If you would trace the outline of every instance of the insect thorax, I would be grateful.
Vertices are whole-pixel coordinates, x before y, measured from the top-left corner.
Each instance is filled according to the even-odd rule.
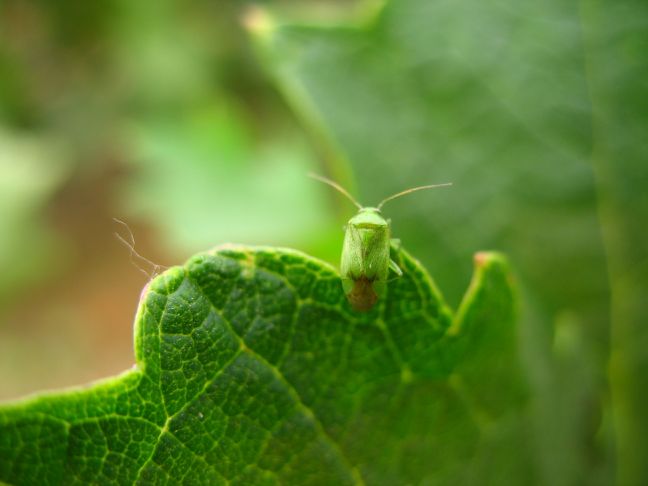
[[[360,212],[350,220],[346,228],[345,236],[341,260],[341,271],[343,278],[348,278],[352,280],[356,280],[362,277],[370,281],[383,280],[387,279],[389,259],[389,244],[390,234],[388,221],[383,218],[375,208],[366,208],[364,212]]]
[[[381,212],[376,208],[370,207],[366,207],[359,210],[357,214],[350,219],[348,224],[358,227],[368,227],[366,228],[375,227],[388,227],[389,225],[388,221],[382,216]]]

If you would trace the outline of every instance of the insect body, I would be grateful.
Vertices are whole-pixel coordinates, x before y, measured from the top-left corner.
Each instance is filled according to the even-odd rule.
[[[345,235],[341,258],[341,271],[343,288],[346,295],[353,308],[360,311],[367,311],[375,304],[387,281],[390,267],[400,276],[401,270],[390,257],[390,222],[382,216],[379,209],[371,207],[364,207],[353,217],[349,221],[345,229]]]
[[[363,207],[343,188],[333,181],[314,174],[310,174],[313,178],[330,185],[350,199],[359,209],[358,213],[350,219],[345,228],[345,235],[342,252],[340,269],[343,289],[351,306],[358,311],[368,311],[374,306],[389,279],[390,271],[394,274],[394,279],[399,277],[403,274],[398,266],[390,257],[391,248],[398,245],[397,241],[391,238],[390,220],[386,219],[382,216],[381,209],[385,202],[409,193],[419,190],[452,185],[448,184],[429,185],[413,188],[396,194],[385,199],[376,207]]]

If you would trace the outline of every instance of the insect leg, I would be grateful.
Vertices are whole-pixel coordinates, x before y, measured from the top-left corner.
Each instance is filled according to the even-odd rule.
[[[389,269],[393,271],[396,275],[396,278],[400,278],[403,274],[402,270],[400,268],[394,260],[390,259],[389,262]]]
[[[394,280],[401,277],[403,275],[402,271],[398,265],[393,258],[398,258],[398,254],[401,248],[401,240],[393,237],[390,241],[390,253],[389,268],[396,276],[388,281]]]

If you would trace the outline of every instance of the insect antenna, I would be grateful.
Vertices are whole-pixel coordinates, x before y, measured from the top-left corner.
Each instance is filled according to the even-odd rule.
[[[311,172],[307,175],[310,177],[321,182],[329,185],[347,197],[358,209],[362,209],[364,207],[354,199],[348,191],[341,186],[335,182],[327,178]]]
[[[384,199],[378,204],[377,209],[381,209],[384,204],[389,201],[408,194],[421,190],[443,187],[451,186],[453,183],[445,183],[441,184],[438,184],[421,186],[408,189],[390,196]]]

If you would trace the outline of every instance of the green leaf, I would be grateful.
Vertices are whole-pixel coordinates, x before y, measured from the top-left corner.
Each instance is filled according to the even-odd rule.
[[[502,256],[490,252],[477,255],[474,278],[458,313],[454,318],[425,270],[403,251],[398,256],[405,276],[390,283],[385,296],[370,313],[354,313],[344,298],[337,272],[322,262],[288,249],[229,247],[198,255],[155,278],[144,291],[135,322],[136,366],[120,376],[83,388],[38,396],[0,407],[0,480],[13,484],[163,483],[220,484],[451,484],[476,481],[488,469],[497,469],[500,478],[506,479],[521,463],[490,461],[491,452],[509,444],[525,402],[517,361],[514,298],[508,266]],[[522,436],[515,447],[524,450],[528,447]]]

